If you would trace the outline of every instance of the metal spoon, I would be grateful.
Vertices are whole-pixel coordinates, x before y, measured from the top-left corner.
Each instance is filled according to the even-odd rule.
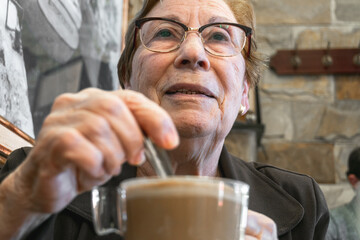
[[[148,137],[145,137],[144,143],[145,149],[145,154],[150,163],[159,177],[164,178],[168,176],[174,175],[174,173],[171,162],[165,150],[154,145]]]

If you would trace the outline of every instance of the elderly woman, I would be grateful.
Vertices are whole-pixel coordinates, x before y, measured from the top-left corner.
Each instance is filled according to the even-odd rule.
[[[168,149],[176,174],[216,176],[246,181],[251,186],[246,239],[324,239],[329,217],[326,204],[318,185],[310,177],[255,163],[246,163],[230,155],[224,147],[224,140],[231,128],[239,111],[245,112],[249,108],[248,97],[249,87],[255,85],[258,78],[259,60],[256,56],[253,35],[254,23],[252,9],[246,0],[148,0],[129,27],[126,40],[126,46],[119,62],[119,77],[124,90],[109,92],[93,89],[85,90],[77,94],[65,94],[56,99],[50,115],[46,118],[34,149],[20,149],[12,154],[3,170],[0,188],[0,238],[53,239],[98,239],[93,230],[89,190],[93,187],[104,183],[116,185],[125,178],[155,175],[152,167],[144,160],[143,131],[159,146]],[[112,239],[116,236],[108,235],[102,239]]]

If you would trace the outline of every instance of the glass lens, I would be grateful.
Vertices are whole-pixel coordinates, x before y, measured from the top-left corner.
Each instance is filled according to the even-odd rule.
[[[175,23],[163,20],[153,20],[147,22],[142,25],[140,33],[140,37],[143,44],[149,49],[155,51],[165,52],[170,51],[178,47],[182,40],[184,36],[185,32],[183,28],[179,25]]]
[[[205,48],[208,51],[213,54],[223,56],[230,56],[235,55],[240,53],[243,48],[245,44],[246,39],[246,35],[244,31],[239,27],[230,25],[225,25],[219,24],[217,25],[212,25],[207,27],[202,31],[201,35],[203,39]]]

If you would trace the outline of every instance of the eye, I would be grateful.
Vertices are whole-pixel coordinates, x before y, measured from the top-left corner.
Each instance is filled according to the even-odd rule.
[[[217,33],[213,33],[210,38],[209,40],[224,41],[228,41],[228,37],[224,35],[224,34],[220,32],[215,32]]]
[[[169,26],[171,27],[163,27],[158,29],[154,29],[152,32],[154,34],[152,38],[152,40],[156,40],[165,41],[163,40],[172,41],[178,41],[182,38],[183,34],[181,30],[181,29],[173,27]]]
[[[230,33],[228,31],[228,27],[220,25],[215,25],[217,26],[211,26],[205,29],[204,30],[202,33],[203,38],[208,42],[227,42],[231,41]]]
[[[171,35],[172,37],[172,32],[168,29],[162,29],[156,33],[155,37],[166,38],[170,37]]]

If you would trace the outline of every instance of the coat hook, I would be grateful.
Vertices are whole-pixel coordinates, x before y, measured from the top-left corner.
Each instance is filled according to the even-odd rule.
[[[322,58],[322,63],[326,69],[327,68],[329,67],[333,64],[333,60],[329,52],[330,52],[330,41],[328,41],[326,53],[325,54]]]
[[[301,59],[298,54],[298,46],[296,42],[295,48],[293,54],[293,55],[290,60],[291,61],[291,65],[292,65],[294,69],[296,69],[300,66],[302,62]]]
[[[353,59],[353,63],[357,66],[360,66],[360,41],[359,43],[359,47],[358,45],[359,51],[359,53],[355,55],[354,55]]]

